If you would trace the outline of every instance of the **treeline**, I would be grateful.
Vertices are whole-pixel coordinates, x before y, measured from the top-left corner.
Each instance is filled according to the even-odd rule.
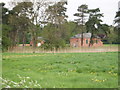
[[[66,12],[67,8],[65,7],[67,4],[67,2],[51,2],[53,3],[43,0],[42,0],[38,2],[33,1],[29,2],[19,2],[15,3],[13,8],[10,10],[7,8],[5,8],[5,4],[4,3],[0,3],[2,10],[1,14],[2,16],[2,25],[0,25],[2,28],[2,46],[3,50],[13,49],[15,47],[19,44],[21,43],[22,44],[30,43],[31,40],[33,43],[33,48],[35,48],[38,40],[37,36],[38,37],[43,37],[45,41],[45,43],[42,47],[46,49],[56,49],[66,47],[67,44],[69,44],[69,39],[74,35],[80,33],[91,32],[92,35],[90,44],[91,43],[92,45],[92,37],[94,37],[94,35],[99,35],[102,39],[104,43],[118,43],[118,30],[116,27],[110,26],[106,24],[101,24],[102,20],[101,21],[101,17],[103,17],[103,14],[101,13],[99,8],[93,9],[89,9],[87,5],[83,4],[82,5],[78,7],[77,12],[73,15],[79,18],[73,21],[67,21],[68,15],[67,17]]]

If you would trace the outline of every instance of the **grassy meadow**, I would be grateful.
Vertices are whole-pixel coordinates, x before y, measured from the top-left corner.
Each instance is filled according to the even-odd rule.
[[[3,82],[3,84],[2,82],[3,87],[7,87],[18,88],[22,87],[23,88],[56,88],[117,88],[118,86],[118,53],[116,52],[101,52],[99,53],[58,53],[54,54],[50,53],[33,53],[35,54],[29,53],[3,53],[2,70],[3,68],[3,78],[1,78]]]

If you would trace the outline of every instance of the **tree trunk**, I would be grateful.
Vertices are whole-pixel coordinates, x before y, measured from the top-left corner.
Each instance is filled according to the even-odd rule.
[[[23,41],[23,46],[25,46],[25,33],[23,31],[23,36],[22,43]]]
[[[82,31],[81,42],[81,46],[83,46],[83,23],[84,25],[83,19],[84,19],[82,16]],[[83,12],[82,15],[83,16]]]
[[[81,46],[83,46],[83,29],[82,31],[81,42]]]
[[[37,37],[35,31],[34,32],[32,36],[33,38],[32,37],[33,47],[33,53],[35,53],[36,46],[37,42]]]
[[[93,31],[92,31],[90,40],[89,47],[92,46],[93,46]]]

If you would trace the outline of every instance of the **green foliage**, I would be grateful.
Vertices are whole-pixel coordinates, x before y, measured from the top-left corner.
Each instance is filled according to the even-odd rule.
[[[67,2],[57,2],[59,3],[55,3],[55,4],[48,7],[48,9],[46,9],[46,13],[48,13],[48,18],[47,16],[48,23],[46,27],[45,25],[43,32],[42,31],[42,35],[46,40],[45,45],[43,45],[46,50],[48,48],[52,50],[55,49],[57,50],[59,48],[65,47],[66,41],[68,38],[67,39],[68,34],[67,30],[66,25],[65,26],[67,16],[65,15],[66,9],[64,6],[66,3]]]
[[[106,36],[107,37],[103,39],[103,43],[115,44],[119,44],[120,40],[119,42],[120,39],[118,34],[119,32],[118,28],[111,26],[109,26],[108,29],[105,29],[107,34]],[[107,30],[108,30],[108,31],[107,32]]]
[[[120,21],[120,11],[116,12],[116,14],[115,19],[116,17],[115,22],[115,23],[119,23]]]
[[[9,32],[10,32],[12,28],[8,25],[3,24],[2,26],[1,24],[2,28],[2,50],[4,51],[8,49],[9,46],[10,48],[12,41],[11,43],[11,39],[9,37]]]
[[[101,17],[104,17],[102,16],[104,15],[100,14],[100,9],[98,8],[96,9],[91,9],[87,11],[90,13],[89,18],[90,19],[86,22],[87,30],[92,32],[96,32],[98,29],[101,22],[102,22]],[[95,25],[96,25],[96,26],[95,27]]]
[[[53,5],[48,7],[48,9],[46,9],[47,15],[48,13],[48,18],[47,19],[49,23],[55,24],[59,25],[65,22],[66,22],[66,18],[68,17],[65,13],[67,9],[66,8],[64,5],[66,5],[66,2],[58,2]]]
[[[2,16],[2,23],[4,24],[8,24],[8,14],[6,14],[10,11],[8,9],[4,7],[5,5],[5,3],[0,3],[0,5],[2,9],[1,8],[2,12],[1,10],[0,13]]]
[[[2,21],[3,29],[2,27],[3,31],[2,29],[3,35],[2,33],[3,42],[2,40],[3,49],[13,48],[17,44],[22,41],[23,45],[24,44],[28,41],[29,41],[29,28],[31,24],[29,17],[30,13],[29,11],[30,11],[32,7],[32,3],[30,2],[21,2],[17,4],[12,10],[9,10],[3,6],[6,4],[3,4],[2,11],[2,17],[3,21],[2,19],[3,23]]]
[[[78,7],[77,11],[79,12],[77,13],[76,13],[73,15],[78,17],[78,19],[76,19],[77,22],[80,26],[80,24],[84,25],[85,23],[85,18],[87,13],[88,15],[88,6],[86,4],[82,4],[82,5]]]
[[[16,37],[13,37],[13,40],[16,38],[16,43],[19,43],[19,40],[21,43],[21,40],[24,45],[28,40],[30,38],[28,37],[29,33],[27,32],[30,32],[29,28],[31,25],[31,19],[29,17],[31,12],[30,12],[32,8],[33,4],[30,2],[21,2],[19,3],[14,7],[9,16],[9,21],[10,25],[14,27],[14,33],[13,33]]]
[[[85,24],[84,26],[85,22],[86,17],[85,19],[87,12],[88,14],[88,6],[86,4],[82,4],[84,5],[79,6],[77,10],[79,13],[76,13],[73,15],[78,17],[78,19],[76,19],[78,25],[81,25],[82,36],[81,39],[81,46],[83,46],[83,33],[85,30],[85,26],[84,28]]]
[[[105,24],[101,24],[100,26],[99,24],[99,32],[97,33],[101,34],[99,33],[106,35],[107,36],[110,32],[111,27],[109,25]]]
[[[49,25],[45,27],[42,33],[42,34],[45,39],[45,45],[42,46],[46,49],[51,49],[52,51],[55,47],[56,50],[61,47],[65,47],[65,41],[62,37],[62,34],[60,30],[58,29],[60,28],[56,28],[51,24],[49,24]]]
[[[48,5],[44,2],[42,3],[34,2],[36,3],[30,2],[18,2],[15,7],[11,10],[9,10],[3,6],[5,5],[4,3],[0,3],[2,7],[2,12],[0,12],[2,15],[3,33],[3,39],[4,41],[2,42],[3,46],[3,49],[8,49],[8,47],[12,48],[13,47],[20,43],[27,44],[25,43],[30,43],[31,39],[33,42],[33,47],[36,47],[37,41],[37,37],[42,36],[45,40],[45,44],[42,46],[46,49],[51,49],[51,50],[65,47],[66,45],[70,43],[69,41],[70,37],[74,36],[75,34],[87,32],[91,32],[93,38],[93,35],[98,34],[104,34],[108,37],[105,39],[109,42],[114,43],[112,42],[118,43],[119,41],[120,40],[116,38],[119,36],[115,35],[119,32],[117,31],[111,31],[110,29],[111,27],[106,24],[101,24],[102,21],[101,18],[103,16],[100,12],[100,10],[99,8],[93,9],[88,9],[88,6],[84,4],[80,5],[77,10],[78,12],[73,15],[78,17],[78,18],[76,22],[74,21],[69,21],[68,23],[67,18],[68,17],[66,14],[67,8],[64,6],[68,3],[64,2],[60,2],[49,4]],[[87,14],[89,14],[89,17],[87,23],[86,20]],[[119,11],[116,16],[116,18],[119,17]],[[44,7],[44,11],[43,9]]]
[[[116,42],[116,41],[118,37],[117,32],[116,34],[113,28],[111,28],[110,33],[108,35],[108,42],[112,44],[112,43]]]
[[[86,26],[87,32],[91,32],[91,37],[89,46],[93,44],[92,38],[93,38],[96,33],[97,35],[97,31],[98,32],[100,27],[98,26],[100,26],[102,21],[101,18],[102,17],[104,16],[100,13],[100,9],[98,8],[95,9],[89,9],[88,12],[90,13],[88,21],[86,22]]]
[[[2,25],[1,23],[0,28],[2,28],[2,34],[1,32],[2,36],[2,50],[4,51],[8,49],[8,47],[10,47],[12,42],[11,41],[10,37],[9,39],[10,33],[10,32],[12,28],[8,23],[8,15],[10,14],[6,14],[10,11],[8,9],[3,6],[6,4],[2,3],[0,3],[1,4],[2,4],[2,13],[1,11],[2,17]]]
[[[65,41],[66,44],[69,44],[70,38],[74,35],[79,33],[79,29],[78,31],[79,28],[78,28],[76,23],[72,21],[68,22],[67,22],[61,25],[61,29],[60,30],[61,34],[61,38]]]

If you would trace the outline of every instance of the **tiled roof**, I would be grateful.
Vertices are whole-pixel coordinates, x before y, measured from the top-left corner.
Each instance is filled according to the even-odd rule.
[[[90,38],[91,37],[91,33],[83,33],[83,38]],[[82,34],[78,34],[76,35],[75,35],[72,37],[70,38],[81,38],[82,36]]]
[[[37,37],[38,40],[43,40],[43,37]]]
[[[83,33],[83,38],[91,38],[91,33]],[[72,37],[70,38],[81,38],[82,36],[82,34],[78,34],[76,35],[75,35]],[[94,36],[94,38],[101,38],[98,36]]]

